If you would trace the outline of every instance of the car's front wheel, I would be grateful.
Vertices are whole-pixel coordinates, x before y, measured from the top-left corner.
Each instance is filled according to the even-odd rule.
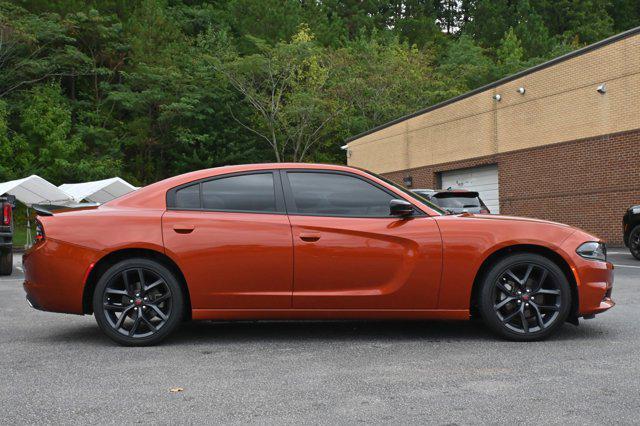
[[[123,345],[132,346],[143,346],[156,344],[165,338],[178,327],[183,315],[184,301],[180,285],[173,273],[163,265],[151,259],[138,258],[121,261],[107,269],[99,279],[94,290],[93,301],[94,315],[99,326],[111,339]]]
[[[571,292],[567,278],[557,264],[545,257],[530,253],[520,253],[505,257],[494,264],[485,275],[482,282],[478,300],[480,313],[484,321],[490,329],[505,338],[519,341],[540,340],[546,338],[562,326],[570,312]]]
[[[640,225],[637,225],[631,232],[629,236],[629,248],[631,253],[636,259],[640,260]]]

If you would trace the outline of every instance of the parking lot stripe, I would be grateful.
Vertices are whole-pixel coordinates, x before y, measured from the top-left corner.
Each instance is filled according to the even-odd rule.
[[[640,269],[640,266],[627,265],[623,265],[615,264],[614,265],[617,269],[617,267],[628,268],[636,268]]]

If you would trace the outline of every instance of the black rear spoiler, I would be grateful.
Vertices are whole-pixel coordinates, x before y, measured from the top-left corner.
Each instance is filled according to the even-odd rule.
[[[48,205],[36,204],[32,205],[32,207],[39,216],[53,216],[56,210],[65,211],[78,209],[97,208],[101,203],[94,203],[86,202],[84,203],[78,203],[63,205],[58,205],[52,204]]]
[[[37,205],[33,205],[32,207],[38,216],[53,216],[53,213],[50,211],[42,207]]]

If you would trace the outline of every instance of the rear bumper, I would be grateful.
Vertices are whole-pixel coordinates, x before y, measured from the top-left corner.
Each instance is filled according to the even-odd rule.
[[[83,303],[84,282],[88,268],[94,261],[97,253],[91,250],[47,239],[44,243],[38,243],[26,252],[23,258],[25,277],[23,287],[26,293],[27,299],[34,308],[46,311],[79,314],[83,313]]]

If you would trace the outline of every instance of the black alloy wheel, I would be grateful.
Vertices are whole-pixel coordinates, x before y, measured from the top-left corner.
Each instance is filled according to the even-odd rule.
[[[96,287],[93,300],[94,312],[98,324],[107,335],[120,344],[135,346],[154,344],[165,338],[180,322],[183,310],[183,301],[182,292],[176,279],[166,267],[150,259],[131,259],[118,263],[107,270],[100,279]]]
[[[564,274],[555,263],[544,257],[533,254],[523,253],[510,256],[498,262],[485,277],[480,296],[480,310],[483,318],[490,328],[504,337],[514,340],[538,340],[548,336],[565,322],[570,309],[570,287]]]
[[[631,253],[636,259],[640,260],[640,225],[637,225],[631,232],[629,236],[629,248]]]

